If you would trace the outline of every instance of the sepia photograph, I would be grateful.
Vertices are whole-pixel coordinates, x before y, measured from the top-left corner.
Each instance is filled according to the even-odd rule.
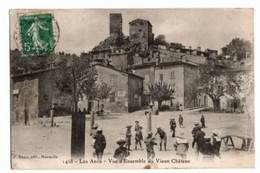
[[[172,8],[150,9],[142,9],[9,9],[10,65],[10,128],[11,169],[17,170],[44,169],[163,169],[255,168],[255,159],[254,54],[254,8]]]

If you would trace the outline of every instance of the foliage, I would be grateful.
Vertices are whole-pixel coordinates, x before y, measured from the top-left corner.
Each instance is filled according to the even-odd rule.
[[[98,103],[98,112],[99,110],[99,102],[102,100],[107,99],[110,93],[112,88],[110,87],[109,86],[109,85],[102,81],[101,82],[97,83],[99,82],[96,82],[93,88],[92,97],[92,99],[97,101]]]
[[[97,72],[90,66],[90,60],[84,56],[69,55],[65,55],[65,59],[64,57],[59,64],[59,68],[57,73],[55,73],[54,80],[55,78],[56,85],[59,90],[61,94],[69,95],[72,99],[74,104],[74,112],[77,112],[78,108],[77,105],[79,98],[83,98],[84,94],[88,99],[92,96],[95,84]]]
[[[54,61],[57,55],[53,54],[49,55],[45,55],[27,56],[22,56],[21,51],[20,51],[17,49],[10,51],[10,71],[12,75],[19,75],[25,73],[41,70],[43,70],[49,68],[50,64]]]
[[[107,99],[111,90],[111,87],[108,87],[110,86],[102,81],[100,84],[95,84],[93,97],[96,100],[100,100]]]
[[[228,85],[227,81],[223,73],[221,73],[221,70],[217,69],[215,66],[214,62],[209,62],[204,65],[202,65],[199,67],[200,71],[200,73],[199,77],[195,81],[198,87],[198,92],[201,93],[205,93],[211,98],[213,102],[214,110],[216,110],[218,109],[220,105],[219,106],[220,97],[224,95],[227,89]]]
[[[222,68],[217,67],[217,63],[212,60],[211,61],[199,67],[200,71],[200,73],[199,77],[195,80],[198,90],[199,93],[206,93],[212,100],[214,108],[214,110],[218,110],[220,106],[219,104],[220,98],[220,97],[228,95],[235,99],[239,98],[238,94],[243,91],[241,89],[246,87],[244,86],[247,82],[243,81],[248,77],[245,77],[246,73],[244,71],[236,70],[227,66],[220,67]]]
[[[163,101],[165,101],[173,99],[172,94],[174,93],[174,89],[171,88],[171,86],[165,83],[161,82],[157,82],[148,86],[149,90],[149,93],[151,100],[155,101],[159,101],[158,102],[159,109],[161,106]]]
[[[154,45],[161,45],[168,46],[169,44],[166,40],[166,36],[162,34],[161,34],[157,36],[154,41]]]
[[[253,55],[253,47],[252,43],[246,40],[237,38],[233,38],[229,44],[222,48],[222,52],[223,56],[227,56],[226,55],[230,56],[230,59],[233,60],[237,59],[239,61],[244,59]]]

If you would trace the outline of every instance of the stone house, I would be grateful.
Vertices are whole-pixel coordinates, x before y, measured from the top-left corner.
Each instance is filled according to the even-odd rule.
[[[66,106],[70,105],[70,102],[66,103],[66,99],[62,99],[59,97],[59,93],[54,84],[52,77],[56,70],[52,68],[53,69],[48,69],[25,73],[26,74],[16,75],[11,77],[11,103],[12,123],[24,123],[25,119],[25,116],[27,116],[28,122],[32,122],[38,118],[41,117],[50,115],[50,111],[54,104],[56,104],[59,106]]]
[[[130,112],[138,110],[142,107],[143,91],[143,78],[139,76],[129,73],[127,73],[117,69],[110,65],[105,65],[101,63],[93,65],[98,74],[97,78],[97,82],[103,82],[107,84],[111,89],[110,93],[107,99],[100,101],[99,106],[97,101],[89,101],[86,99],[81,100],[79,103],[79,108],[84,111],[84,108],[89,111],[98,111],[98,106],[100,111],[101,107],[105,112],[113,112],[117,113],[122,112]]]
[[[150,85],[156,82],[164,82],[170,85],[176,91],[173,95],[174,99],[170,101],[164,102],[162,103],[168,105],[181,107],[185,109],[200,106],[207,106],[208,102],[208,97],[202,93],[201,95],[197,94],[196,86],[194,82],[197,76],[198,70],[198,65],[194,63],[186,61],[174,61],[176,62],[159,63],[157,64],[153,62],[152,63],[144,64],[134,65],[129,68],[133,73],[144,78],[144,93],[148,93],[149,91],[148,85]]]

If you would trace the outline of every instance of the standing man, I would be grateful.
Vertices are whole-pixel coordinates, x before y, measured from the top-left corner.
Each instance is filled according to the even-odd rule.
[[[122,140],[118,140],[117,143],[119,146],[115,151],[114,156],[114,158],[120,161],[121,161],[130,155],[130,153],[124,146],[124,145],[126,142],[127,141],[120,139]]]
[[[183,126],[183,120],[184,122],[182,115],[179,115],[179,120],[178,118],[180,128],[184,127]]]
[[[142,148],[142,143],[141,142],[143,139],[142,131],[140,130],[142,130],[142,126],[140,126],[138,130],[137,132],[136,130],[135,139],[135,150],[137,150],[137,146],[139,143],[141,150]]]
[[[194,148],[196,141],[195,139],[195,135],[198,129],[199,123],[195,123],[195,127],[191,130],[193,131],[191,132],[193,137],[192,148]]]
[[[135,131],[138,131],[140,127],[139,122],[140,121],[135,121],[136,125],[135,123]]]
[[[97,131],[97,133],[94,138],[95,140],[94,146],[96,155],[98,159],[98,160],[102,160],[103,153],[105,148],[106,148],[106,140],[104,135],[102,133],[103,131],[100,127]]]
[[[162,151],[162,142],[164,145],[164,150],[166,151],[167,136],[166,133],[162,128],[158,127],[157,130],[156,135],[155,133],[155,137],[158,133],[159,134],[160,140],[160,151]]]
[[[154,139],[153,134],[150,130],[148,133],[148,135],[144,142],[146,144],[147,156],[148,162],[154,161],[153,160],[154,156],[155,158],[154,145],[158,145],[157,144],[155,141],[155,137]]]
[[[170,129],[172,133],[172,137],[175,137],[175,133],[176,125],[175,119],[170,119]]]
[[[201,126],[198,126],[197,129],[197,131],[195,135],[195,139],[197,144],[197,151],[196,149],[198,155],[199,153],[200,151],[202,154],[205,141],[204,138],[205,137],[205,133],[201,130]]]
[[[206,128],[205,123],[205,119],[203,115],[202,115],[200,120],[201,122],[201,124],[202,128]]]
[[[130,152],[131,150],[130,151],[131,140],[132,135],[131,132],[131,127],[133,126],[129,125],[125,127],[127,128],[126,132],[126,147]]]
[[[215,131],[212,131],[213,134],[212,139],[212,145],[214,154],[218,157],[221,158],[220,155],[220,151],[219,153],[221,144],[221,138],[219,136],[219,132]]]

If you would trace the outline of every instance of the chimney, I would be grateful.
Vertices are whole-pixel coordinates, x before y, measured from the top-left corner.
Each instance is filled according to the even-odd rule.
[[[192,49],[192,46],[189,46],[189,49]]]
[[[199,51],[201,51],[201,46],[198,46],[197,49]]]

